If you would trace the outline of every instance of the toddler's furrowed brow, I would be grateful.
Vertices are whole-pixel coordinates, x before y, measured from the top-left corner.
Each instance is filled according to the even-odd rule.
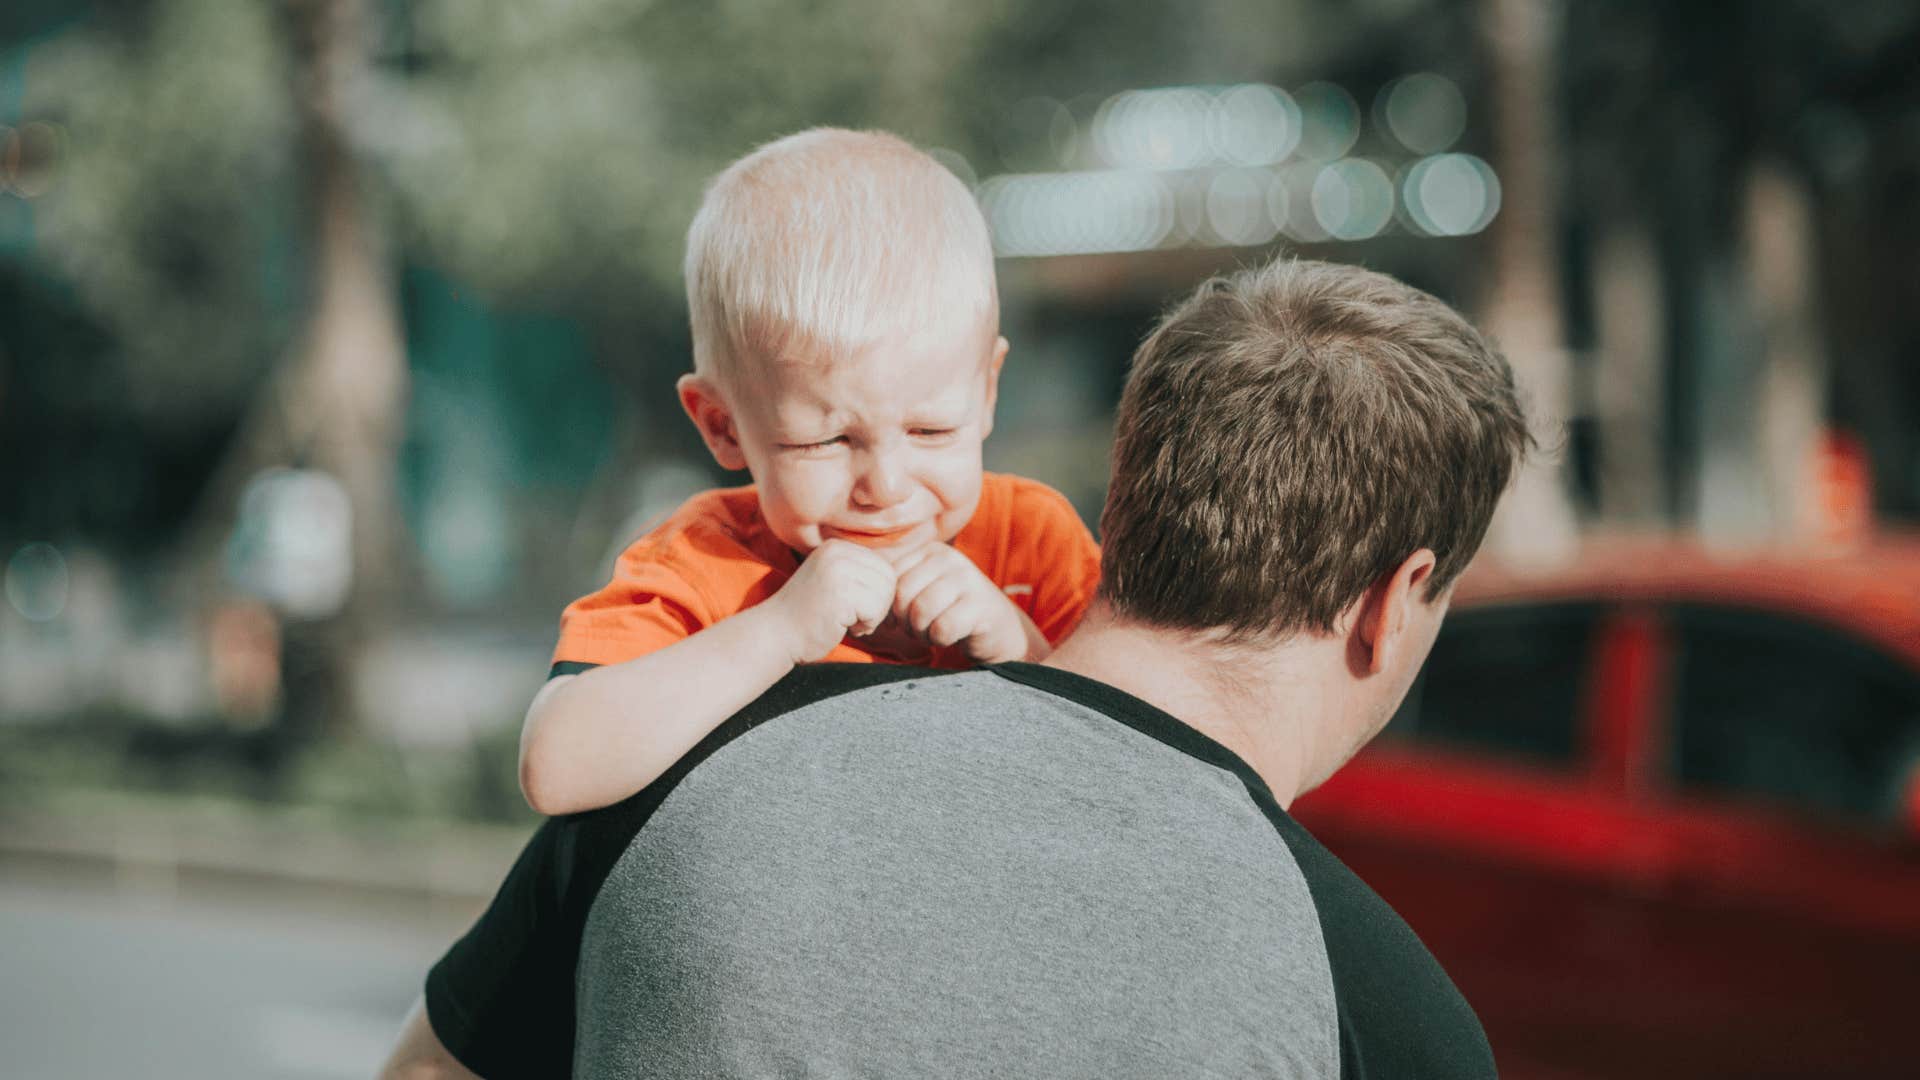
[[[971,414],[978,403],[978,395],[975,387],[970,384],[950,387],[915,404],[908,412],[911,417],[931,420],[939,418],[957,421]]]
[[[779,396],[765,415],[770,419],[772,429],[779,433],[808,434],[835,431],[848,426],[852,419],[845,409],[833,407],[831,403],[815,399],[811,394],[785,394]]]

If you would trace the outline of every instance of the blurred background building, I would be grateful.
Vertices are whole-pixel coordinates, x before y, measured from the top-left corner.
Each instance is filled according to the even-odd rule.
[[[1678,534],[1710,553],[1842,553],[1914,527],[1920,501],[1920,9],[1905,0],[1694,5],[1635,0],[1197,0],[1188,4],[827,0],[812,5],[671,0],[8,0],[0,19],[0,854],[49,881],[1,902],[37,940],[182,940],[291,903],[323,937],[315,911],[404,906],[394,941],[346,937],[388,964],[378,985],[342,973],[333,1003],[268,1011],[226,1063],[236,1075],[359,1075],[419,969],[493,881],[530,822],[512,778],[518,719],[543,676],[560,607],[605,580],[613,553],[685,495],[719,481],[670,390],[690,359],[678,259],[703,180],[756,143],[814,124],[889,128],[932,150],[976,190],[999,249],[1008,365],[988,465],[1048,480],[1097,519],[1112,412],[1131,352],[1161,309],[1206,276],[1284,252],[1371,265],[1472,313],[1515,363],[1549,448],[1518,486],[1489,542],[1489,563],[1552,569],[1617,534]],[[119,1058],[52,1023],[27,1075],[92,1075]],[[29,1018],[46,988],[9,973],[0,1013]],[[173,898],[152,929],[123,922],[126,896]],[[183,913],[218,880],[229,914],[201,927]],[[199,1044],[150,1075],[219,1074]],[[213,1000],[168,1031],[199,1030],[240,996]],[[79,895],[115,897],[87,921],[70,904]],[[122,990],[135,1012],[160,989]]]

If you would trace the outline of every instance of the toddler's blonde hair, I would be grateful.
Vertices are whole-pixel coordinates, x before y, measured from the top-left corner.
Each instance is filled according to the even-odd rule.
[[[768,143],[730,165],[711,182],[689,230],[684,266],[697,373],[725,379],[745,360],[768,360],[860,348],[879,340],[928,332],[959,332],[984,316],[998,321],[993,259],[987,226],[971,193],[949,169],[900,138],[883,132],[814,128]]]

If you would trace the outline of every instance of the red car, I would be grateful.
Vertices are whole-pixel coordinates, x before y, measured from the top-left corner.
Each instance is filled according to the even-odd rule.
[[[1517,1077],[1920,1076],[1920,537],[1878,540],[1845,555],[1711,556],[1697,545],[1675,541],[1606,544],[1565,569],[1531,577],[1479,568],[1465,577],[1425,671],[1388,731],[1295,812],[1410,921],[1480,1012],[1505,1075]]]

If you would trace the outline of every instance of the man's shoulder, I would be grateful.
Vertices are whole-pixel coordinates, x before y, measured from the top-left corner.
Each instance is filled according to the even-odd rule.
[[[582,1060],[618,1068],[669,1061],[684,1074],[760,1074],[775,1056],[837,1074],[936,1074],[953,1044],[977,1047],[983,1073],[1085,1075],[1104,1059],[1116,1075],[1244,1074],[1287,1061],[1298,1075],[1328,1075],[1338,1062],[1337,1007],[1306,884],[1217,745],[1184,737],[1176,719],[1071,675],[1024,664],[952,675],[866,665],[801,668],[731,721],[730,739],[696,764],[612,869],[584,930],[578,985],[646,988],[643,999],[713,1019],[718,1037],[686,1041],[671,1023],[637,1023],[624,1010],[635,996],[584,992]],[[828,1003],[775,1032],[749,1019],[801,999]],[[851,1034],[840,1017],[866,1018]]]
[[[584,869],[588,896],[597,888],[607,869],[691,771],[762,724],[849,694],[898,681],[945,677],[952,673],[901,665],[862,663],[821,663],[801,665],[721,724],[649,786],[625,800],[607,807],[554,820],[565,840],[550,853],[565,863],[571,876]]]
[[[839,696],[890,683],[952,675],[957,673],[906,665],[871,663],[814,663],[800,665],[735,715],[714,734],[724,740],[737,737],[752,727],[771,719]]]
[[[874,687],[911,680],[949,677],[959,673],[905,665],[869,663],[813,663],[800,665],[722,723],[670,769],[645,790],[612,810],[627,809],[629,818],[635,806],[647,807],[672,790],[688,772],[692,771],[714,753],[771,720]]]
[[[1496,1074],[1491,1050],[1479,1020],[1457,987],[1404,919],[1330,851],[1285,812],[1273,812],[1275,824],[1306,879],[1318,916],[1341,1009],[1342,1077],[1491,1077]]]
[[[1101,683],[1029,664],[956,674],[874,664],[802,666],[726,722],[648,789],[617,806],[549,823],[514,870],[501,898],[429,981],[435,1028],[483,1042],[500,1030],[503,1056],[550,1050],[526,1075],[554,1075],[570,1057],[617,1074],[641,1061],[683,1075],[766,1074],[770,1061],[814,1061],[822,1072],[914,1076],[940,1072],[956,1039],[1008,1074],[1087,1074],[1090,1054],[1130,1064],[1107,1075],[1245,1074],[1290,1061],[1292,1074],[1329,1075],[1340,1060],[1338,1002],[1307,881],[1251,798],[1244,763],[1168,715]],[[505,1039],[501,1001],[519,1002],[548,1021],[545,1039]],[[795,1022],[774,1032],[752,1018],[820,997],[831,986],[830,1008],[792,1013]],[[658,1007],[712,1019],[695,1040],[684,1026],[633,1014]],[[843,1016],[866,1018],[851,1038]],[[938,1029],[923,1019],[942,1007]]]

